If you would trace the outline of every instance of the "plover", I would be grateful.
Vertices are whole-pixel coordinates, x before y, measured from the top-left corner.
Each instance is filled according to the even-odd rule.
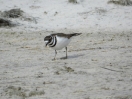
[[[57,52],[56,50],[60,50],[64,48],[65,46],[66,52],[66,57],[62,59],[66,59],[67,57],[67,47],[71,40],[73,36],[77,36],[81,34],[82,33],[75,33],[69,34],[59,33],[55,33],[57,34],[52,34],[48,36],[45,37],[44,40],[46,44],[46,47],[48,45],[50,47],[55,50],[55,55],[54,59],[55,61]]]

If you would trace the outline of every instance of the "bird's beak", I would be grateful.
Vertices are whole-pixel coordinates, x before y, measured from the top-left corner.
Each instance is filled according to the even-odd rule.
[[[46,46],[50,43],[47,41],[44,42],[46,43],[45,47],[48,47]]]

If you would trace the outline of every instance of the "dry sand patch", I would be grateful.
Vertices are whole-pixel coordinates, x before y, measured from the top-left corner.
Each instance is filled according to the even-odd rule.
[[[36,32],[12,32],[6,31],[8,32],[1,32],[0,35],[1,36],[0,43],[1,47],[0,48],[0,96],[4,99],[10,98],[11,99],[34,99],[32,98],[39,99],[69,99],[94,99],[92,98],[99,99],[97,98],[106,99],[131,99],[132,87],[131,82],[132,84],[132,75],[131,71],[132,61],[131,62],[132,56],[132,36],[131,32],[122,32],[118,33],[110,32],[104,33],[106,32],[101,31],[97,33],[82,33],[82,35],[76,38],[74,38],[68,47],[68,59],[64,60],[58,59],[65,56],[65,50],[58,51],[57,60],[51,61],[54,56],[54,52],[51,48],[46,48],[43,41],[43,37],[50,33],[42,31]]]

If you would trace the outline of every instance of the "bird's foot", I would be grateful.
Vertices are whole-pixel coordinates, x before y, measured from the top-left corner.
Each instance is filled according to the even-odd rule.
[[[63,58],[59,58],[62,59],[67,59],[69,57],[61,57]]]
[[[53,58],[52,61],[55,61],[56,59],[57,58]]]

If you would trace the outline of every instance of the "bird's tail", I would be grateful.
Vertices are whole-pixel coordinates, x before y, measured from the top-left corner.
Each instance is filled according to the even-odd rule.
[[[77,36],[83,33],[74,33],[70,35],[75,36]]]

